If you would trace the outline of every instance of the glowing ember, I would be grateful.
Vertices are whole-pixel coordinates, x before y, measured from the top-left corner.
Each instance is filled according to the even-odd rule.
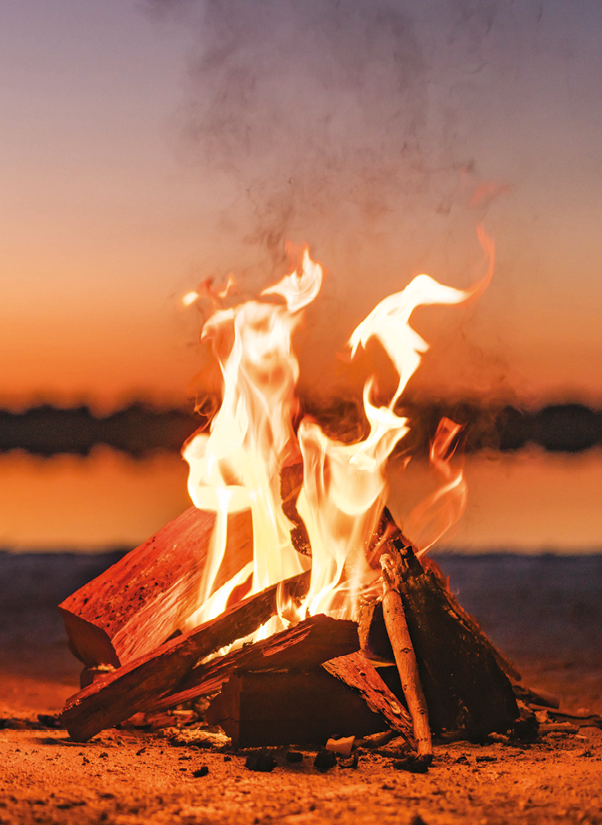
[[[492,275],[493,245],[481,230],[480,240],[490,260],[487,275],[467,291],[445,286],[421,273],[403,290],[384,299],[353,332],[349,341],[352,357],[374,337],[382,345],[398,374],[397,388],[387,406],[377,406],[374,397],[375,375],[366,382],[363,394],[364,411],[370,428],[366,439],[349,445],[328,437],[313,420],[303,418],[296,435],[292,423],[299,409],[295,391],[299,373],[298,361],[292,349],[292,335],[302,319],[304,308],[318,296],[323,278],[322,266],[312,261],[306,248],[300,268],[263,292],[261,298],[227,309],[217,309],[203,327],[201,341],[210,341],[223,374],[223,400],[208,432],[194,435],[182,452],[190,467],[188,487],[195,506],[217,512],[217,517],[197,612],[187,622],[191,626],[220,614],[232,600],[257,591],[311,568],[311,586],[301,614],[324,612],[340,617],[352,617],[359,597],[368,593],[381,574],[367,561],[367,550],[389,493],[385,473],[388,457],[409,430],[408,420],[395,414],[396,405],[429,346],[410,326],[411,315],[418,306],[463,304],[484,291]],[[448,419],[443,419],[431,446],[431,463],[445,480],[441,488],[412,512],[409,524],[421,550],[427,549],[462,514],[466,499],[466,486],[461,469],[450,469],[460,427]],[[243,563],[231,579],[216,589],[215,584],[226,553],[228,514],[248,509],[252,513],[254,544],[252,561]],[[310,538],[311,559],[297,552],[291,543],[291,524],[283,513],[280,492],[281,469],[299,459],[299,452],[303,461],[303,483],[297,506]],[[275,631],[278,625],[273,623],[263,634]],[[226,297],[233,280],[219,297]],[[290,605],[281,608],[290,618]]]
[[[182,304],[187,307],[191,305],[199,298],[199,294],[195,291],[188,291],[182,298]]]

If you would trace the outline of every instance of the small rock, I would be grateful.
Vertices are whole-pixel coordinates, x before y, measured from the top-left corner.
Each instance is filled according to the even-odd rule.
[[[338,765],[343,768],[348,768],[357,769],[359,762],[359,753],[356,749],[353,753],[351,757],[347,759],[340,759]]]
[[[247,769],[258,772],[271,772],[276,766],[276,761],[270,754],[262,752],[250,754],[246,759],[245,766]]]
[[[314,761],[314,767],[319,771],[323,773],[336,766],[337,764],[336,754],[329,750],[323,749],[318,752],[318,753]]]
[[[303,753],[296,751],[289,751],[286,755],[286,761],[290,763],[298,763],[302,762],[303,758]]]
[[[198,769],[193,771],[192,775],[194,776],[192,777],[198,778],[206,776],[209,772],[209,768],[206,766],[202,766]]]
[[[394,769],[399,770],[404,770],[413,773],[426,773],[432,762],[432,755],[423,755],[411,754],[405,759],[394,762],[393,765]]]

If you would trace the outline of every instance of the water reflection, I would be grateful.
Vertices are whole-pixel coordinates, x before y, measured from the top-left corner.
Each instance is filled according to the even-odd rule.
[[[88,458],[64,456],[43,459],[16,452],[0,456],[0,547],[21,551],[35,549],[52,551],[70,549],[86,552],[118,546],[127,548],[138,544],[191,504],[186,491],[187,467],[177,454],[162,454],[139,462],[109,448],[99,448]],[[596,449],[577,455],[552,454],[532,449],[513,454],[468,455],[465,470],[469,489],[466,513],[439,547],[472,552],[493,549],[520,552],[600,552],[602,545],[602,451]],[[416,503],[432,489],[432,480],[421,462],[411,462],[404,474],[392,466],[390,506],[401,523]]]

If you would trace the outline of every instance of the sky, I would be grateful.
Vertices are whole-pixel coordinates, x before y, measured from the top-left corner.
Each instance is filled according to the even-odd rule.
[[[307,244],[329,274],[299,340],[302,389],[320,394],[356,380],[337,356],[357,323],[381,300],[423,270],[444,283],[465,287],[483,272],[476,228],[481,222],[497,246],[494,281],[478,304],[462,310],[418,310],[414,324],[433,346],[411,388],[417,392],[509,396],[533,404],[569,399],[598,405],[602,400],[600,263],[602,250],[602,6],[593,0],[500,3],[489,0],[335,2],[148,0],[5,0],[0,7],[0,264],[3,297],[0,306],[0,404],[20,408],[42,399],[64,404],[86,401],[107,410],[137,396],[179,405],[207,357],[197,345],[202,315],[181,305],[181,296],[209,276],[219,283],[233,271],[245,299],[284,274],[284,240]]]

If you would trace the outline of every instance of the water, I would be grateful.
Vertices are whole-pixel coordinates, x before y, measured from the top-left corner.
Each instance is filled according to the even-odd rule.
[[[186,489],[187,467],[178,454],[162,454],[139,462],[108,448],[97,449],[89,459],[63,455],[43,460],[19,452],[0,456],[0,547],[23,553],[32,549],[57,552],[69,548],[81,553],[137,545],[191,504]],[[576,456],[525,450],[516,455],[468,456],[465,466],[469,490],[467,512],[442,543],[441,548],[476,554],[488,550],[535,553],[550,551],[566,554],[602,551],[602,450],[592,450]],[[403,527],[404,515],[433,485],[422,464],[410,465],[404,474],[391,467],[391,508]]]

